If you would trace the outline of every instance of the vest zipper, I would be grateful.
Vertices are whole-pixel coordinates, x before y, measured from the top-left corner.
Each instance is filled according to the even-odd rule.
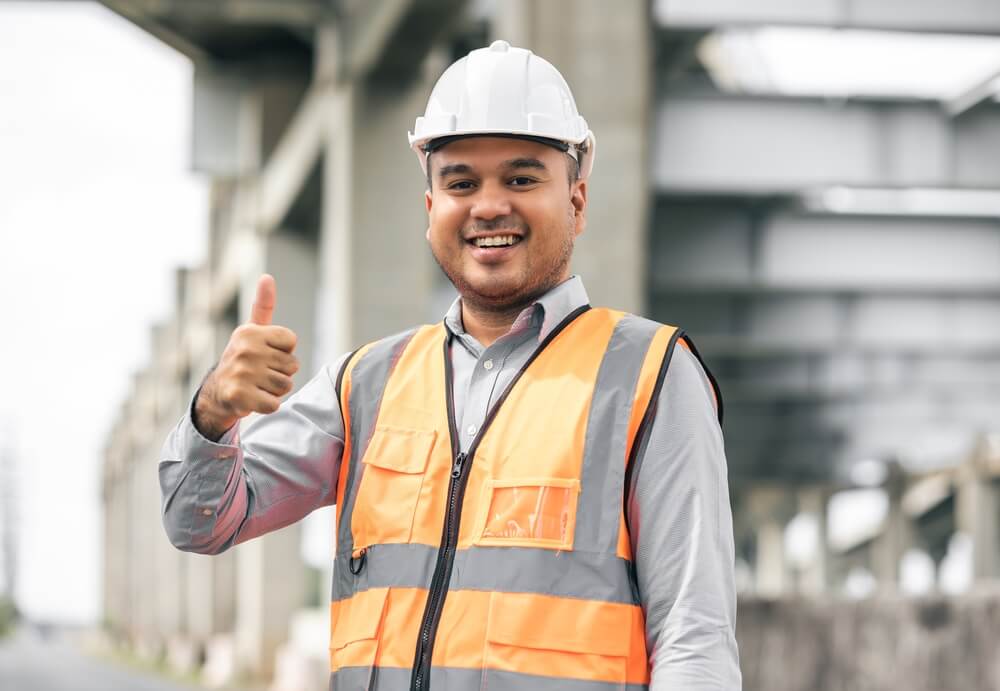
[[[551,331],[514,376],[507,388],[489,411],[481,427],[471,443],[467,453],[458,452],[459,445],[453,394],[453,374],[450,353],[450,336],[445,338],[444,346],[446,397],[449,431],[453,460],[448,491],[448,499],[441,542],[418,637],[411,677],[411,691],[428,691],[430,687],[430,673],[434,642],[449,584],[456,550],[463,502],[470,469],[478,446],[509,393],[528,367],[550,342],[579,315],[590,309],[590,305],[583,305],[569,314]]]

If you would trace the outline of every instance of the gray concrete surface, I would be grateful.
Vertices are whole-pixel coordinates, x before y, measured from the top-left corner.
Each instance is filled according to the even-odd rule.
[[[994,691],[1000,687],[1000,667],[997,663],[996,643],[1000,625],[1000,590],[991,587],[959,597],[932,596],[920,597],[887,596],[851,601],[823,598],[776,599],[744,598],[739,602],[737,631],[744,691]]]
[[[0,690],[9,691],[190,691],[196,687],[173,683],[153,675],[84,653],[70,638],[57,632],[45,636],[35,629],[25,628],[0,641]]]

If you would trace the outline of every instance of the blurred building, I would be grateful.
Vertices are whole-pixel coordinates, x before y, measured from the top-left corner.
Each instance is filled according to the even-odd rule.
[[[373,338],[441,317],[453,294],[424,245],[423,180],[405,137],[439,73],[454,59],[501,36],[550,60],[564,73],[599,143],[586,232],[577,245],[574,269],[583,276],[593,300],[686,327],[720,381],[726,403],[726,437],[741,589],[750,615],[739,630],[748,688],[778,688],[757,665],[759,632],[784,615],[751,609],[762,598],[807,594],[818,598],[906,589],[901,567],[924,554],[932,590],[955,543],[967,545],[965,589],[1000,577],[997,422],[1000,408],[1000,8],[994,0],[800,0],[666,0],[607,3],[596,0],[314,0],[198,2],[194,0],[103,0],[103,4],[190,57],[195,66],[191,166],[212,179],[212,217],[207,264],[178,272],[176,314],[156,330],[154,356],[136,381],[107,446],[104,489],[106,532],[105,601],[108,627],[142,650],[223,677],[235,671],[276,680],[276,688],[295,688],[299,675],[325,681],[323,638],[326,575],[302,565],[301,526],[293,526],[213,558],[174,552],[160,526],[155,464],[161,443],[238,323],[246,319],[259,273],[275,274],[279,291],[276,320],[299,333],[300,385],[323,363]]]

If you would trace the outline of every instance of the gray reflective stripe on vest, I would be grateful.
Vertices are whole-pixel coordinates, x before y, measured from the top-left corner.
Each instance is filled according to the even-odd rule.
[[[605,682],[552,677],[497,670],[444,667],[431,667],[430,689],[447,689],[451,691],[479,691],[487,688],[492,691],[643,691],[649,687],[641,684],[623,684],[619,682]],[[408,668],[384,667],[345,667],[330,675],[329,691],[396,691],[409,688],[412,670]]]
[[[627,492],[627,504],[625,508],[627,525],[633,525],[632,514],[635,508],[634,503],[635,489],[651,435],[643,430],[643,426],[640,422],[640,427],[637,433],[641,438],[636,439],[634,444],[638,444],[638,449],[633,449],[634,455],[633,465],[630,471],[630,482]],[[682,336],[682,332],[678,329],[671,338],[666,349],[658,371],[658,378],[659,386],[654,386],[652,394],[654,398],[658,397],[678,340]]]
[[[588,417],[573,549],[577,550],[615,554],[617,549],[624,484],[629,421],[642,364],[655,333],[663,325],[628,313],[615,326],[598,371]]]
[[[384,339],[371,347],[354,366],[351,372],[351,388],[349,402],[351,451],[344,495],[344,505],[338,526],[337,551],[349,554],[353,551],[353,537],[351,531],[351,517],[362,473],[359,465],[372,435],[383,393],[393,365],[398,361],[399,354],[416,332],[416,328]]]
[[[456,551],[449,590],[475,590],[528,593],[629,604],[638,604],[632,592],[630,580],[630,563],[614,554],[519,547],[472,547]],[[439,548],[427,545],[398,543],[373,545],[367,548],[365,565],[358,576],[351,574],[348,565],[349,554],[338,554],[334,568],[333,601],[344,599],[359,591],[385,587],[430,588]]]

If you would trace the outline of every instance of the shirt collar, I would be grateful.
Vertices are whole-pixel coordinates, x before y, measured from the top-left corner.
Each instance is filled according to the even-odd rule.
[[[522,311],[516,319],[515,324],[536,316],[540,324],[537,338],[539,342],[545,339],[551,331],[573,311],[589,303],[589,298],[581,278],[577,275],[573,275],[565,281],[551,289]],[[466,335],[462,320],[461,297],[456,297],[446,314],[444,320],[449,330],[456,335]]]

